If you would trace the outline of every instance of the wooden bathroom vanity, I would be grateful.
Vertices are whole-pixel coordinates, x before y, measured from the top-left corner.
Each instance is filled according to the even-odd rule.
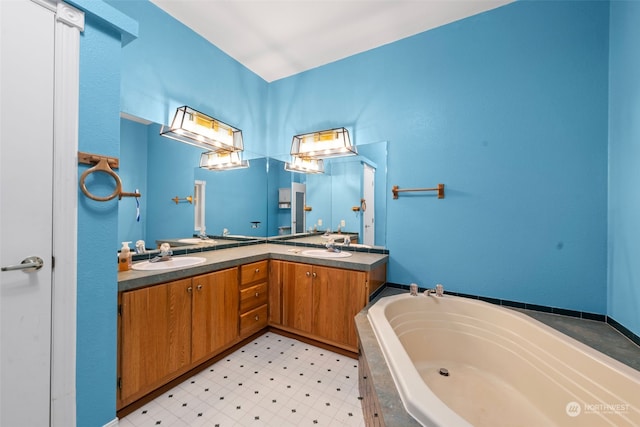
[[[118,380],[117,409],[120,416],[125,415],[190,375],[204,368],[268,329],[331,348],[357,358],[358,344],[354,316],[369,302],[369,295],[385,283],[388,254],[354,253],[352,257],[335,260],[313,258],[292,253],[285,245],[261,244],[257,245],[196,253],[208,259],[204,264],[179,270],[119,272],[118,315]]]

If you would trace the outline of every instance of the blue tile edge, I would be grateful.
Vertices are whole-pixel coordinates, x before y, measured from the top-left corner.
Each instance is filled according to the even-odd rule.
[[[525,309],[547,313],[603,322],[608,324],[640,347],[640,337],[624,326],[609,316],[600,314],[559,308],[519,302],[494,298],[480,296],[468,294],[449,291],[444,292],[450,295],[468,298],[475,299],[507,307]],[[409,286],[400,284],[390,283],[386,282],[386,287],[398,288],[409,291]],[[420,293],[427,288],[419,288]]]
[[[217,250],[262,244],[266,243],[314,248],[323,247],[322,245],[317,244],[296,242],[277,239],[271,240],[263,238],[252,239],[248,239],[244,241],[240,241],[236,240],[225,242],[224,237],[216,236],[209,236],[219,242],[215,245],[200,247],[172,247],[173,255],[184,255]],[[348,251],[355,252],[377,254],[389,254],[389,250],[381,248],[369,248],[349,247]],[[133,261],[142,261],[151,259],[158,255],[159,250],[149,250],[142,254],[132,254]],[[195,234],[193,237],[197,237]]]
[[[445,290],[445,293],[450,295],[480,300],[486,302],[507,307],[525,309],[547,313],[587,319],[605,322],[607,316],[599,314],[559,308],[534,304],[525,303],[514,301],[488,297],[456,292]],[[393,284],[387,283],[387,286],[409,290],[409,286],[405,285]],[[426,288],[419,288],[420,291],[426,290]]]

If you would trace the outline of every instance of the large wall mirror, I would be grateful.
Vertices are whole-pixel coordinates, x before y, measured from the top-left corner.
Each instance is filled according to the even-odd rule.
[[[244,154],[250,164],[250,168],[215,172],[197,168],[202,150],[161,136],[159,124],[123,119],[121,125],[120,176],[126,188],[138,189],[143,196],[139,199],[124,199],[120,201],[118,237],[119,241],[145,240],[147,248],[155,248],[157,241],[186,238],[198,233],[194,223],[195,205],[187,200],[193,196],[196,181],[205,183],[204,221],[207,235],[221,236],[225,230],[230,237],[241,236],[259,239],[276,238],[292,234],[292,207],[279,203],[281,189],[304,188],[305,193],[302,208],[304,232],[313,231],[338,230],[359,234],[361,244],[365,233],[365,221],[372,221],[371,246],[386,246],[386,171],[387,143],[356,144],[360,155],[328,160],[325,164],[325,174],[311,175],[295,173],[283,170],[286,156],[267,157],[249,150]],[[371,183],[372,189],[364,186],[365,179]],[[365,188],[370,191],[364,195]]]

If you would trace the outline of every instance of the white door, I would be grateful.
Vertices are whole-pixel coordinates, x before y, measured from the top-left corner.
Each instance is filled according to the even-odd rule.
[[[304,209],[306,201],[306,185],[300,183],[292,182],[291,201],[291,228],[292,234],[305,232],[306,222],[306,217]]]
[[[373,246],[375,243],[375,220],[374,216],[375,208],[375,168],[363,163],[363,202],[361,203],[363,227],[363,244]]]
[[[3,268],[0,272],[1,342],[0,381],[0,426],[50,426],[50,393],[52,266],[52,182],[53,152],[54,66],[54,12],[31,1],[2,1],[0,3],[1,64],[0,183],[0,264]],[[42,259],[42,267],[38,269],[11,269],[17,264]]]

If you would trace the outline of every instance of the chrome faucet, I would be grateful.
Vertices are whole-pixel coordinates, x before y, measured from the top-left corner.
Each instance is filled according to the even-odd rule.
[[[173,254],[169,244],[165,242],[160,245],[160,251],[159,255],[148,261],[154,263],[152,262],[166,261],[170,260]]]
[[[350,246],[351,242],[351,240],[350,236],[346,236],[344,237],[343,246],[346,247]]]
[[[145,246],[145,242],[142,240],[137,240],[135,246],[135,253],[137,254],[141,254],[145,253],[146,249]]]
[[[329,239],[325,246],[329,252],[341,252],[340,248],[336,247],[334,239]]]

